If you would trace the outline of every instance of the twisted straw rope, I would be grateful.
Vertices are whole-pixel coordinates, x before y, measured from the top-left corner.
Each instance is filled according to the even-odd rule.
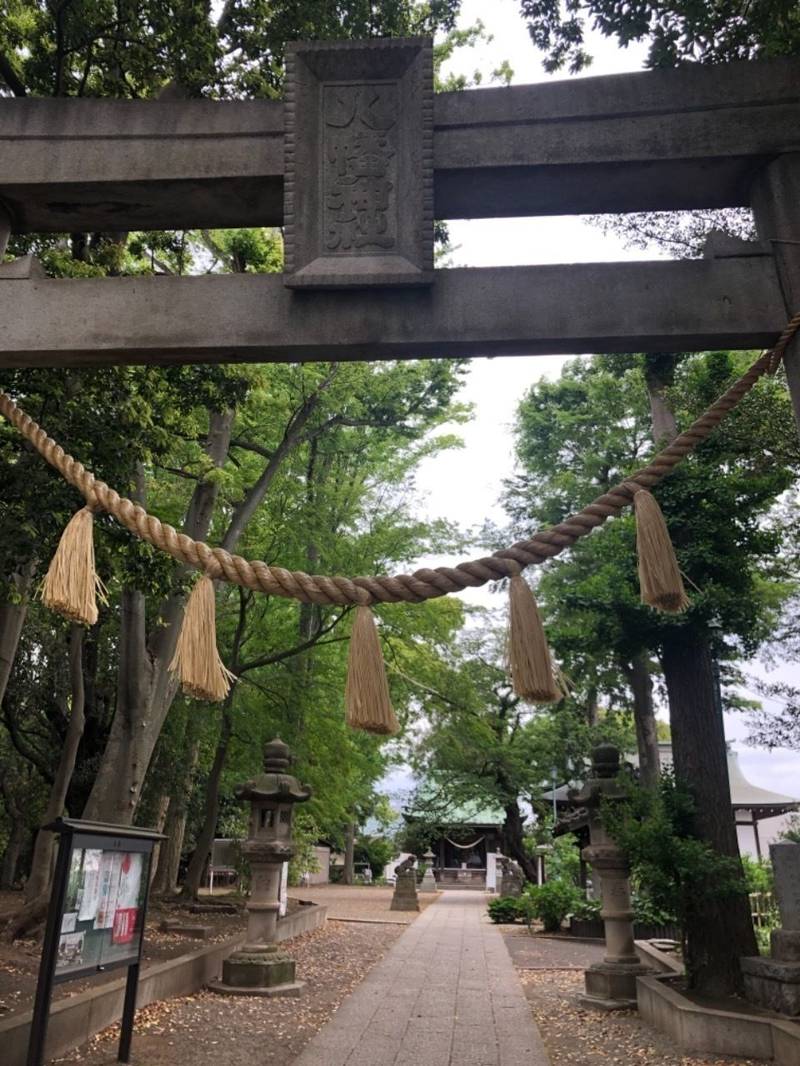
[[[252,562],[182,534],[102,482],[50,438],[7,394],[0,392],[0,412],[64,478],[82,493],[91,509],[103,509],[135,535],[183,563],[204,570],[209,576],[271,595],[320,604],[363,604],[423,601],[518,574],[524,568],[557,555],[630,504],[636,491],[655,486],[704,440],[764,375],[776,372],[787,347],[800,326],[800,312],[791,319],[774,347],[762,355],[702,416],[640,470],[561,523],[488,556],[449,567],[418,570],[411,574],[354,577],[313,575],[272,566],[260,561]]]

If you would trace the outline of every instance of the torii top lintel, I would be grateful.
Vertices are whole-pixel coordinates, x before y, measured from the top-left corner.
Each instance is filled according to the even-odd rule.
[[[25,263],[0,265],[0,366],[341,357],[651,350],[667,348],[755,347],[774,339],[800,295],[796,257],[799,187],[800,61],[793,59],[735,63],[433,95],[430,41],[408,40],[298,44],[288,49],[286,100],[277,101],[145,101],[0,99],[0,251],[5,217],[15,233],[284,225],[287,255],[285,276],[49,281],[31,276]],[[432,271],[433,220],[708,208],[755,205],[762,237],[785,243],[727,247],[701,263],[592,264],[588,265]],[[354,293],[303,292],[309,288],[357,289]]]

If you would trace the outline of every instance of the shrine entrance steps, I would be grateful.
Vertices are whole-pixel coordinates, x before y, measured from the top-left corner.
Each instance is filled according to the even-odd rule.
[[[499,931],[486,921],[486,896],[470,891],[450,890],[424,911],[362,982],[294,1062],[293,1066],[498,1066],[550,1066],[548,1057]]]

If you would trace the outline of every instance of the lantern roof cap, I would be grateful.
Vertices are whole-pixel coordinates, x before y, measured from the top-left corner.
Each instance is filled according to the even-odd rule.
[[[311,796],[311,789],[303,785],[292,775],[286,772],[291,762],[290,748],[278,737],[266,745],[264,753],[264,771],[252,779],[234,788],[234,795],[241,801],[275,801],[285,803],[306,802]]]

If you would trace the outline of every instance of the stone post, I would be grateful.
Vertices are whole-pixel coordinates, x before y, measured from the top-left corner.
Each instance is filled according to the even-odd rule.
[[[276,738],[265,748],[264,773],[233,790],[238,800],[249,802],[251,807],[249,836],[242,846],[242,854],[249,860],[251,871],[251,890],[247,905],[247,941],[223,962],[223,981],[209,985],[213,990],[224,993],[269,996],[298,994],[302,984],[295,980],[295,962],[290,956],[277,950],[276,943],[283,867],[293,856],[292,833],[293,805],[309,800],[311,792],[286,772],[291,761],[288,746]]]
[[[601,802],[623,799],[624,793],[617,778],[620,770],[620,751],[612,744],[601,744],[593,752],[592,774],[581,791],[570,796],[574,805],[585,807],[589,815],[590,845],[582,851],[582,856],[592,867],[600,886],[606,952],[602,962],[594,964],[585,971],[585,993],[580,998],[583,1004],[607,1010],[636,1008],[636,978],[650,973],[649,969],[640,963],[635,951],[629,869],[624,853],[609,835],[601,820]]]
[[[771,932],[771,958],[756,957],[741,959],[746,999],[763,1007],[795,1018],[800,1017],[800,844],[788,842],[770,844],[770,856],[773,867],[776,894],[782,927]]]

